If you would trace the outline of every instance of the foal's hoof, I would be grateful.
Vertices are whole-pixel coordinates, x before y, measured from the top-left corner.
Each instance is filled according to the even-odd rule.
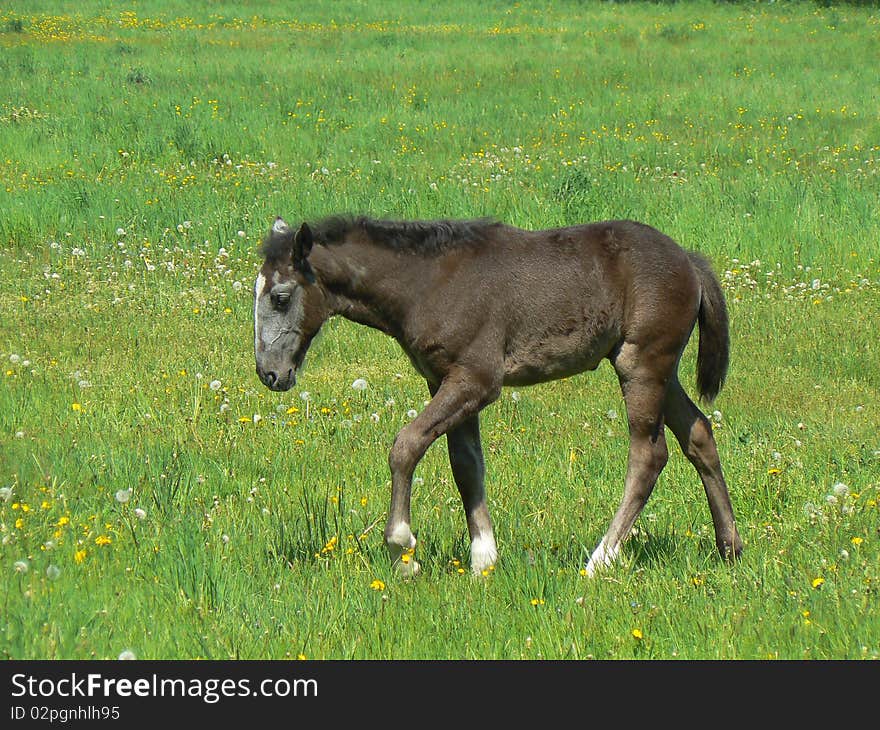
[[[399,576],[404,579],[412,579],[420,573],[421,567],[419,563],[412,556],[412,551],[408,551],[403,553],[400,558],[395,564],[395,568]]]
[[[722,558],[728,561],[734,561],[740,557],[743,550],[743,545],[741,540],[738,535],[737,535],[733,541],[720,541],[716,543],[717,548]]]

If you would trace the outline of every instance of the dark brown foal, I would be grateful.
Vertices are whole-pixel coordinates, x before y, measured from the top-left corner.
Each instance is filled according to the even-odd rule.
[[[486,501],[478,413],[499,396],[503,385],[531,385],[594,369],[606,357],[617,371],[627,410],[630,444],[623,498],[607,531],[586,566],[589,574],[613,561],[644,506],[667,459],[665,425],[671,429],[703,481],[714,524],[718,549],[724,557],[738,556],[742,547],[709,422],[681,388],[677,374],[680,358],[697,321],[700,327],[696,382],[701,396],[711,401],[723,384],[729,357],[728,321],[722,291],[707,262],[652,228],[632,221],[611,221],[532,233],[491,221],[392,222],[358,218],[332,218],[294,231],[279,217],[264,244],[265,259],[254,289],[255,350],[258,375],[267,387],[281,392],[292,387],[311,341],[327,318],[337,314],[394,336],[427,383],[432,397],[425,409],[399,432],[389,454],[393,493],[384,537],[393,563],[405,577],[418,573],[410,507],[412,477],[416,466],[435,439],[446,434],[452,472],[464,506],[471,543],[471,568],[477,575],[496,563],[498,553]]]

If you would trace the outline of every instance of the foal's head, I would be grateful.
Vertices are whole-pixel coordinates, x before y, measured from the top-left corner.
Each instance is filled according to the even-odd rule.
[[[323,291],[315,282],[315,275],[307,259],[312,247],[312,234],[305,222],[295,233],[280,216],[275,221],[263,245],[264,262],[258,274],[254,288],[254,318],[256,370],[262,382],[269,388],[276,391],[286,391],[295,384],[297,371],[301,366],[309,346],[328,315]]]

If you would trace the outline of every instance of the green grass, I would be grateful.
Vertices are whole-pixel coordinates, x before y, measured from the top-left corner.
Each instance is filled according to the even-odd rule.
[[[821,8],[809,3],[677,4],[312,3],[292,16],[280,5],[157,3],[11,2],[0,13],[0,486],[0,655],[15,658],[113,658],[128,648],[140,658],[876,658],[880,652],[878,549],[880,240],[876,69],[877,8]],[[732,363],[727,385],[710,411],[746,550],[738,564],[719,561],[699,479],[676,447],[620,563],[591,582],[579,570],[608,525],[621,493],[627,446],[622,401],[611,368],[502,396],[482,417],[489,495],[502,559],[484,581],[467,575],[467,535],[442,443],[431,448],[417,472],[412,514],[423,575],[409,583],[394,579],[381,540],[389,495],[388,448],[410,409],[420,409],[428,393],[392,340],[343,320],[330,321],[311,349],[296,391],[281,395],[264,390],[253,372],[251,286],[258,262],[257,243],[276,213],[295,221],[343,211],[418,218],[494,216],[529,229],[622,216],[643,220],[713,258],[731,309]],[[682,366],[683,382],[692,391],[694,346]],[[363,393],[349,387],[360,376],[370,384]]]

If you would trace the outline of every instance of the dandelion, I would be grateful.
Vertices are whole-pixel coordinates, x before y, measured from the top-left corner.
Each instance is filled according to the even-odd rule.
[[[2,487],[0,490],[0,498],[3,502],[7,502],[11,499],[12,495],[12,491],[13,491],[11,487]]]
[[[75,402],[73,403],[72,403],[71,407],[74,412],[82,412],[82,406],[79,402]]]
[[[220,405],[219,412],[221,413],[225,413],[230,410],[230,404],[225,402]]]
[[[244,238],[247,236],[246,235],[245,231],[241,230],[238,230],[237,232],[237,236],[240,238]]]
[[[61,571],[56,565],[50,564],[46,570],[46,575],[49,580],[54,581],[60,577]]]
[[[305,391],[301,392],[299,397],[305,402],[309,402],[311,397],[310,393],[308,391]]]
[[[642,630],[639,628],[634,628],[631,632],[631,636],[638,641],[642,640],[644,637]]]
[[[14,353],[9,355],[9,361],[13,364],[19,364],[21,361],[21,357],[17,354]]]
[[[228,534],[222,534],[221,537],[221,541],[224,545],[229,543],[230,542],[230,538]]]
[[[61,516],[58,520],[56,524],[59,527],[63,527],[68,524],[70,523],[70,518],[67,516]]]
[[[87,552],[84,548],[75,552],[74,557],[76,563],[81,564],[85,559],[87,555]]]
[[[126,235],[126,231],[121,227],[116,228],[116,235],[121,237]]]
[[[140,508],[135,508],[134,513],[137,518],[137,519],[142,520],[146,518],[146,512],[144,509]]]
[[[118,660],[136,660],[136,656],[134,652],[130,649],[126,649],[121,652],[118,657]]]
[[[351,384],[351,388],[357,391],[362,391],[366,390],[367,386],[367,381],[362,378],[358,378]]]
[[[115,500],[121,504],[126,504],[131,499],[132,489],[128,489],[124,489],[118,490],[115,494]]]
[[[531,605],[536,607],[545,604],[545,600],[542,598],[532,598],[530,602]]]
[[[841,482],[833,484],[832,493],[838,497],[846,497],[849,493],[849,489],[847,485]]]
[[[371,422],[375,423],[379,423],[380,417],[378,413],[374,412],[375,413],[371,413],[370,418]]]
[[[209,387],[211,391],[219,391],[222,386],[221,380],[216,379],[209,382]]]
[[[104,535],[100,535],[94,539],[95,544],[99,546],[104,546],[112,544],[112,539],[108,536]]]
[[[252,418],[252,421],[254,425],[258,424],[262,419],[262,416],[259,414],[254,414]]]
[[[370,588],[376,591],[384,591],[386,586],[382,580],[378,579],[374,579],[370,584]]]
[[[609,409],[606,414],[607,418],[610,420],[615,420],[618,418],[618,414],[616,410],[612,409]]]
[[[851,538],[851,542],[854,546],[858,546],[862,544],[863,542],[863,538],[859,536],[854,536],[856,537]]]
[[[519,402],[520,398],[520,393],[517,391],[513,391],[511,394],[511,400],[515,402]]]
[[[29,565],[27,561],[23,560],[17,560],[13,565],[14,570],[18,573],[23,574],[27,573],[29,569]]]
[[[406,416],[411,420],[417,417],[418,413],[415,409],[411,409],[407,411]]]
[[[814,590],[819,588],[825,583],[825,579],[822,576],[814,578],[811,582],[811,585]]]

